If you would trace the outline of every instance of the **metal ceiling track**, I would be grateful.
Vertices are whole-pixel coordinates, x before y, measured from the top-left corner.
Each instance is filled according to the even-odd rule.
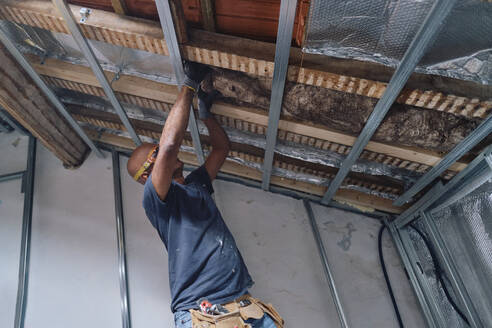
[[[132,126],[125,111],[118,100],[97,59],[91,47],[86,39],[83,35],[71,12],[65,0],[51,0],[56,7],[63,18],[74,40],[77,44],[84,55],[105,93],[115,110],[118,114],[122,122],[130,135],[136,146],[143,144]]]
[[[181,55],[176,34],[169,2],[168,0],[155,0],[161,25],[165,38],[166,43],[173,66],[179,88],[181,88],[185,78]],[[201,144],[199,132],[195,115],[193,109],[193,104],[190,109],[190,114],[188,128],[191,134],[195,150],[199,163],[204,164],[204,156]]]
[[[436,37],[442,26],[445,19],[453,7],[457,0],[437,0],[417,33],[411,43],[397,69],[393,75],[383,95],[376,105],[367,122],[348,155],[342,164],[337,174],[330,184],[330,185],[322,200],[323,204],[328,204],[335,194],[350,171],[352,167],[381,123],[389,109],[398,96],[428,47]]]
[[[22,67],[50,101],[57,109],[60,114],[64,117],[75,131],[86,144],[95,152],[98,157],[102,158],[106,157],[104,155],[87,135],[79,125],[71,116],[63,104],[34,69],[24,56],[16,47],[4,31],[0,27],[0,39],[1,41],[11,54]],[[4,117],[5,116],[2,112],[0,116]]]
[[[268,126],[266,136],[266,145],[263,166],[262,187],[265,191],[269,189],[271,175],[280,116],[282,108],[284,90],[287,74],[290,51],[291,42],[297,4],[297,0],[281,0],[279,20],[277,35],[273,77],[269,111]]]

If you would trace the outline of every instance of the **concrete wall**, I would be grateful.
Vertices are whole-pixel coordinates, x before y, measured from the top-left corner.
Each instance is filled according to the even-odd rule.
[[[82,167],[76,170],[66,170],[47,150],[39,146],[36,170],[32,247],[26,327],[121,327],[121,321],[111,160],[96,158],[93,154]],[[215,181],[216,201],[238,244],[256,284],[251,290],[252,294],[274,304],[285,318],[287,328],[302,327],[339,327],[338,318],[329,291],[307,217],[301,201],[228,182]],[[380,223],[367,217],[314,205],[315,211],[349,323],[353,327],[397,327],[377,257],[377,234]],[[121,161],[131,314],[133,327],[173,327],[170,303],[167,268],[167,254],[157,234],[146,218],[141,205],[143,187],[135,183],[125,174],[126,158],[122,157]],[[12,327],[15,304],[22,196],[15,184],[19,181],[0,185],[0,261],[9,265],[0,267],[0,293],[9,297],[0,297],[0,327]],[[389,237],[385,236],[384,246],[388,267],[406,327],[424,327],[420,312]],[[0,162],[0,174],[12,171],[12,162],[25,163],[26,140],[21,140],[13,155]],[[1,137],[0,150],[13,149],[11,144],[17,137],[13,134]]]

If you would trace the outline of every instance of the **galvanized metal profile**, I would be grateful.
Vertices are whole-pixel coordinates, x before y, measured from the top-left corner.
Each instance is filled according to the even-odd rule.
[[[347,321],[345,313],[337,289],[333,274],[332,274],[327,255],[314,215],[310,202],[307,200],[302,200],[309,218],[312,230],[317,246],[326,277],[329,285],[331,294],[336,307],[340,322],[342,328],[349,327]]]
[[[428,47],[437,35],[445,19],[453,7],[457,0],[437,0],[417,33],[411,43],[397,69],[393,75],[383,95],[376,105],[362,131],[353,146],[347,157],[342,164],[337,174],[330,184],[328,189],[323,198],[322,202],[326,204],[331,200],[356,161],[370,140],[391,106],[398,96]]]
[[[181,89],[185,77],[180,50],[174,25],[170,6],[168,0],[155,0],[159,18],[166,42],[170,57],[172,62],[178,85]],[[204,156],[201,144],[199,132],[195,115],[193,109],[193,104],[190,109],[190,115],[188,125],[197,157],[200,164],[204,164]]]
[[[430,328],[439,327],[436,323],[431,309],[428,301],[421,286],[414,270],[415,266],[409,256],[404,246],[401,238],[398,231],[393,222],[389,223],[387,221],[387,225],[393,240],[396,248],[405,268],[411,283],[414,291],[423,311],[424,316]]]
[[[406,191],[394,201],[393,205],[398,206],[402,205],[407,202],[410,201],[413,196],[424,188],[465,154],[486,137],[492,133],[492,115],[489,115],[479,126],[457,145],[443,158],[439,162],[436,166],[433,167],[413,184],[411,188]]]
[[[1,28],[0,29],[0,39],[4,45],[37,85],[56,108],[61,115],[67,120],[70,125],[85,143],[95,152],[98,157],[104,158],[104,155],[97,147],[75,120],[74,120],[65,107],[58,98],[34,69]]]
[[[440,202],[439,200],[432,206],[431,213],[436,213],[441,210],[451,205],[457,201],[465,197],[470,193],[479,187],[483,184],[492,179],[492,169],[488,166],[486,162],[480,164],[479,169],[471,176],[467,176],[466,181],[461,183],[456,187],[446,193],[446,199]]]
[[[434,218],[429,213],[422,212],[421,216],[430,240],[435,248],[455,293],[464,308],[468,321],[471,327],[476,328],[483,327],[483,326],[469,295],[467,291],[451,255],[434,221]]]
[[[125,111],[116,97],[95,55],[90,45],[83,35],[70,10],[65,0],[52,0],[52,1],[62,16],[74,40],[77,44],[84,55],[105,93],[121,120],[130,135],[136,146],[142,145],[142,143],[139,137],[136,133],[129,120]]]
[[[0,175],[0,183],[3,182],[5,182],[21,178],[23,177],[26,171],[18,171],[20,172],[16,172],[8,174]]]
[[[14,323],[14,328],[24,328],[27,299],[29,276],[30,253],[31,243],[31,233],[32,219],[33,203],[34,185],[36,153],[36,139],[30,135],[29,140],[27,162],[27,166],[24,183],[24,200],[22,226],[20,254],[18,278],[18,285]]]
[[[129,297],[129,293],[127,273],[126,246],[125,231],[123,211],[123,206],[121,185],[120,166],[120,160],[118,152],[114,151],[112,153],[113,178],[115,206],[116,226],[117,239],[118,259],[118,266],[120,290],[122,325],[123,328],[131,328],[131,321]]]
[[[447,328],[441,308],[438,305],[438,303],[433,294],[429,281],[430,277],[429,277],[419,268],[418,263],[420,263],[419,259],[414,246],[408,232],[407,228],[401,228],[399,232],[402,243],[407,253],[412,265],[411,269],[415,271],[414,272],[418,282],[422,289],[423,294],[428,303],[435,323],[437,327]]]
[[[270,181],[272,170],[274,154],[277,137],[279,121],[282,108],[284,90],[288,67],[288,63],[290,54],[290,48],[292,40],[292,34],[297,4],[297,0],[282,0],[280,8],[278,29],[277,34],[275,56],[271,95],[270,102],[268,124],[266,136],[266,144],[263,164],[262,187],[265,191],[269,189]]]
[[[460,171],[459,173],[443,186],[441,182],[439,182],[440,186],[437,190],[435,187],[428,192],[417,202],[397,217],[394,222],[398,228],[402,227],[411,222],[415,217],[416,213],[426,210],[438,202],[438,207],[441,203],[442,205],[441,198],[446,193],[456,187],[461,180],[466,177],[472,177],[481,174],[486,158],[492,155],[492,145],[490,145],[471,162],[467,166],[464,170]]]

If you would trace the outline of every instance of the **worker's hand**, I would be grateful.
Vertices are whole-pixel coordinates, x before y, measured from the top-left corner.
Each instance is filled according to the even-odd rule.
[[[208,66],[201,64],[196,63],[187,61],[185,61],[183,66],[185,75],[184,85],[196,92],[199,88],[201,82],[211,70]]]
[[[205,92],[200,88],[197,93],[198,97],[198,107],[199,117],[202,121],[210,117],[212,117],[212,114],[210,110],[214,100],[219,93],[218,91],[214,90],[212,92],[208,93]]]

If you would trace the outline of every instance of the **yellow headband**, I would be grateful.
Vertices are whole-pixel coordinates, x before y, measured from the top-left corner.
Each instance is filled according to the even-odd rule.
[[[155,162],[159,148],[157,144],[149,153],[146,160],[139,169],[135,175],[134,178],[135,181],[138,181],[142,174],[152,166]]]

